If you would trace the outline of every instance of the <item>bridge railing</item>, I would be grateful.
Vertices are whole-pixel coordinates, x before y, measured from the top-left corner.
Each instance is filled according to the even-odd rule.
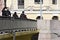
[[[30,31],[35,30],[37,29],[37,21],[36,20],[26,19],[27,20],[18,19],[10,18],[6,17],[8,18],[0,18],[0,31],[6,31],[19,30],[21,31],[32,30]]]

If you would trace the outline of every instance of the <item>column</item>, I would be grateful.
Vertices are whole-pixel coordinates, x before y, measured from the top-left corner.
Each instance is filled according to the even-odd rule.
[[[38,27],[37,27],[39,31],[39,35],[38,40],[51,40],[50,28],[50,21],[46,20],[37,20],[37,23]]]

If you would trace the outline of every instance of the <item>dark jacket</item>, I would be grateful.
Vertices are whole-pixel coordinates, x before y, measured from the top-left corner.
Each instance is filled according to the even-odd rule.
[[[20,15],[20,19],[27,19],[26,15],[23,13]]]
[[[16,12],[13,14],[13,18],[18,18],[18,16]]]
[[[2,11],[2,16],[11,16],[11,14],[9,10],[5,10],[5,7]]]

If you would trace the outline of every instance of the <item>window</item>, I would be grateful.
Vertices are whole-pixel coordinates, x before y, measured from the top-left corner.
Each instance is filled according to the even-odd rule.
[[[57,4],[57,0],[52,0],[52,4]]]
[[[18,0],[18,8],[21,8],[19,9],[24,8],[24,0]]]
[[[35,0],[36,5],[37,4],[40,4],[40,0]],[[41,0],[42,2],[43,5],[43,0]]]
[[[24,5],[24,0],[18,0],[18,5]]]

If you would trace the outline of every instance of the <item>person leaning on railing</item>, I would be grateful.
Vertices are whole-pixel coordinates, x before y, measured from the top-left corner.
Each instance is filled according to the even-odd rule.
[[[20,19],[27,19],[27,17],[24,13],[24,12],[23,10],[21,16],[20,14]]]
[[[14,12],[13,17],[14,18],[18,18],[17,12]]]
[[[2,11],[2,16],[6,16],[4,17],[8,16],[6,17],[11,17],[11,13],[8,8],[9,7],[4,7]]]

